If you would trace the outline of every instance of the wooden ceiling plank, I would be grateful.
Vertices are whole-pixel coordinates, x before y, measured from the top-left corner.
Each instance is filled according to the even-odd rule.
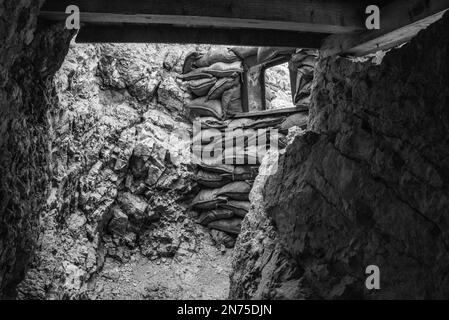
[[[184,43],[207,44],[234,45],[262,46],[279,47],[290,47],[319,48],[323,39],[328,35],[326,34],[310,33],[300,33],[292,31],[253,29],[240,30],[236,29],[192,28],[161,25],[141,25],[132,24],[128,25],[87,25],[82,27],[77,36],[76,43]]]
[[[381,9],[381,30],[370,31],[359,35],[333,35],[326,39],[321,49],[324,56],[336,54],[348,54],[356,56],[362,56],[391,48],[406,42],[418,34],[418,32],[426,28],[431,24],[439,20],[449,8],[449,0],[398,0]]]
[[[324,33],[348,33],[363,29],[362,8],[342,0],[244,0],[135,0],[47,0],[41,11],[41,17],[48,19],[56,19],[60,20],[66,18],[65,9],[68,5],[78,5],[82,15],[81,21],[89,23],[107,23],[172,24],[191,26],[208,26],[228,28],[254,28]]]
[[[284,30],[303,32],[332,33],[347,33],[361,30],[355,26],[343,26],[326,24],[308,23],[284,21],[268,21],[252,19],[242,19],[214,17],[188,16],[155,15],[143,14],[130,15],[120,14],[85,13],[81,12],[81,21],[85,24],[117,24],[121,23],[132,24],[165,24],[183,26],[211,27],[220,28],[240,28],[261,29]],[[45,11],[40,13],[40,18],[47,20],[52,20],[61,21],[67,18],[67,14],[58,12],[49,12]]]

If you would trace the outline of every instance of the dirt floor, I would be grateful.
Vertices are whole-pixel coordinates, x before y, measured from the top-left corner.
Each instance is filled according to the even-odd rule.
[[[157,299],[189,299],[193,300],[210,299],[227,299],[229,291],[229,275],[231,267],[232,250],[215,247],[209,237],[205,235],[200,248],[193,252],[180,248],[174,258],[164,258],[151,260],[139,254],[134,254],[128,263],[120,263],[113,259],[107,258],[101,276],[97,280],[91,298],[96,299],[111,299],[115,300],[140,299],[152,300]]]

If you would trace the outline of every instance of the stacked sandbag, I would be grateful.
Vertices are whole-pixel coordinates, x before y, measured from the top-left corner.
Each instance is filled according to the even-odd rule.
[[[229,48],[220,47],[204,53],[194,52],[187,55],[183,68],[183,74],[179,76],[192,95],[192,99],[186,106],[191,118],[201,120],[201,128],[200,137],[193,137],[195,143],[197,139],[201,148],[205,145],[210,144],[212,137],[208,137],[208,130],[217,129],[224,131],[227,127],[225,120],[231,115],[243,111],[241,99],[241,75],[243,71],[242,58]],[[205,163],[198,165],[196,178],[201,190],[192,202],[192,209],[199,213],[197,222],[211,229],[211,235],[215,242],[230,247],[234,245],[236,237],[240,230],[241,221],[249,208],[248,195],[252,185],[249,181],[254,178],[257,173],[249,166],[225,165],[221,160],[214,163]],[[228,205],[233,201],[244,202],[244,205]],[[220,137],[216,143],[225,142]],[[217,145],[218,151],[223,148]]]
[[[186,86],[193,96],[192,101],[186,105],[191,118],[200,117],[213,117],[217,119],[222,120],[228,116],[237,113],[242,112],[241,91],[241,77],[243,70],[242,59],[229,48],[221,47],[203,53],[193,52],[187,55],[183,68],[183,74],[177,77],[186,82]]]
[[[245,47],[227,48],[221,47],[204,53],[192,52],[186,57],[183,69],[183,74],[179,76],[192,95],[192,99],[186,106],[190,117],[201,123],[201,131],[193,137],[193,151],[201,154],[210,149],[219,154],[211,160],[202,159],[197,165],[196,179],[200,190],[191,203],[191,209],[197,213],[197,222],[211,230],[212,240],[229,248],[234,246],[235,240],[240,231],[241,223],[250,208],[249,195],[260,164],[258,154],[265,152],[270,139],[276,139],[278,148],[284,148],[286,144],[286,135],[290,127],[304,125],[304,117],[280,116],[269,116],[257,118],[245,118],[231,119],[234,114],[243,112],[241,96],[243,63],[248,57],[257,56],[261,59],[273,56],[277,53],[257,48]],[[267,129],[270,128],[279,129],[273,133],[267,130],[266,139],[267,145],[259,146],[258,129]],[[231,129],[244,143],[234,143],[236,138],[228,134]],[[288,52],[295,53],[290,48],[286,48]],[[258,143],[254,148],[256,139]],[[223,133],[217,136],[217,132]]]
[[[304,106],[310,104],[310,100],[312,83],[314,75],[314,71],[316,63],[318,59],[318,51],[313,49],[299,49],[291,56],[291,60],[289,62],[289,66],[291,77],[291,81],[292,85],[295,84],[294,88],[292,88],[292,92],[294,104],[298,106],[300,105]]]
[[[258,130],[266,128],[258,128],[259,125],[267,124],[271,122],[262,122],[258,125],[257,121],[253,126],[243,127],[236,127],[222,132],[216,129],[203,129],[193,137],[193,145],[192,150],[197,158],[201,159],[212,166],[224,163],[228,164],[258,166],[266,153],[271,147],[284,149],[287,140],[285,134],[276,130]],[[281,126],[283,122],[278,125]]]

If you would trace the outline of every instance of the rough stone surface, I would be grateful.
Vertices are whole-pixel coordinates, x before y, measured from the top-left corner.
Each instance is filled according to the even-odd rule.
[[[449,236],[448,232],[449,206],[449,59],[449,14],[420,34],[410,43],[388,53],[381,64],[357,63],[341,58],[324,59],[319,63],[314,82],[313,102],[308,133],[295,138],[282,157],[276,174],[257,184],[252,193],[252,209],[243,223],[242,233],[236,244],[230,294],[230,298],[322,298],[327,299],[360,298],[372,299],[387,298],[448,298]],[[373,264],[379,266],[381,273],[381,290],[368,291],[365,287],[365,267]]]
[[[37,238],[39,213],[45,204],[44,198],[48,188],[49,173],[48,144],[49,139],[46,118],[46,111],[54,102],[54,94],[51,79],[60,66],[67,51],[71,34],[58,26],[41,25],[37,27],[37,13],[43,1],[19,0],[6,0],[0,2],[0,40],[2,44],[0,50],[0,260],[0,298],[14,298],[16,294],[15,288],[24,275]]]
[[[267,109],[280,109],[285,108],[294,107],[292,99],[291,87],[290,80],[290,75],[288,67],[288,62],[283,64],[279,65],[266,69],[265,74],[266,99],[267,103]]]
[[[68,51],[71,34],[56,25],[36,25],[38,10],[43,1],[3,0],[0,4],[0,182],[0,298],[41,299],[167,299],[223,298],[228,294],[229,252],[216,246],[206,230],[193,222],[186,209],[190,193],[196,187],[191,183],[192,167],[187,154],[189,141],[175,139],[170,133],[189,129],[183,106],[189,95],[175,77],[180,72],[185,55],[197,46],[137,45],[73,45],[62,67],[54,77]],[[333,58],[320,61],[317,72],[309,132],[297,136],[281,158],[277,173],[269,177],[258,177],[251,195],[252,209],[245,219],[234,257],[230,298],[327,298],[449,298],[446,271],[449,265],[448,247],[449,177],[448,107],[449,83],[449,15],[422,33],[411,43],[387,55],[380,66]],[[365,267],[371,264],[380,266],[382,291],[365,291]],[[290,101],[282,89],[287,84],[274,77],[274,99]]]
[[[197,46],[149,45],[81,45],[72,43],[68,54],[54,81],[59,102],[48,111],[48,137],[51,178],[50,192],[40,216],[38,245],[29,270],[18,289],[20,299],[93,299],[152,298],[154,289],[160,284],[157,298],[224,298],[228,294],[230,261],[228,253],[224,255],[213,243],[207,230],[195,223],[188,215],[188,200],[194,184],[191,180],[193,167],[190,162],[189,140],[171,135],[178,132],[191,133],[191,126],[184,115],[184,103],[191,97],[176,76],[180,73],[185,55]],[[211,266],[202,275],[198,270],[202,264]],[[120,277],[110,276],[111,271],[118,268]],[[160,275],[141,280],[149,272]],[[216,283],[209,280],[215,275],[221,280]],[[161,285],[166,281],[172,281],[169,287]],[[222,273],[214,273],[214,264]],[[173,273],[178,268],[182,274]]]

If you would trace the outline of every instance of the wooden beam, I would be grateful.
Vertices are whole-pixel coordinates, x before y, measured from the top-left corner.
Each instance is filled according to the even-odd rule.
[[[255,29],[230,29],[196,28],[180,27],[165,25],[133,25],[88,25],[81,28],[75,42],[82,43],[177,43],[208,44],[262,46],[281,47],[286,46],[312,48],[319,48],[326,35],[313,33],[302,33],[287,31]]]
[[[268,110],[256,111],[239,113],[235,114],[230,117],[231,119],[238,118],[249,118],[253,117],[272,116],[278,116],[291,114],[296,113],[308,113],[309,108],[307,107],[309,106],[302,106],[298,107],[294,107],[279,109]]]
[[[439,20],[449,8],[449,0],[398,0],[381,9],[380,16],[380,25],[381,29],[367,32],[360,35],[335,35],[331,36],[325,40],[322,49],[323,55],[327,56],[339,53],[357,56],[362,56],[382,50],[386,50],[408,41],[418,34],[418,32],[426,28],[431,24]]]
[[[52,20],[61,20],[66,18],[65,10],[68,5],[77,5],[81,12],[81,21],[85,23],[103,23],[114,24],[118,23],[155,24],[164,24],[190,26],[225,28],[267,29],[323,33],[343,33],[363,30],[362,7],[351,2],[334,0],[225,0],[47,0],[41,10],[40,18]]]

